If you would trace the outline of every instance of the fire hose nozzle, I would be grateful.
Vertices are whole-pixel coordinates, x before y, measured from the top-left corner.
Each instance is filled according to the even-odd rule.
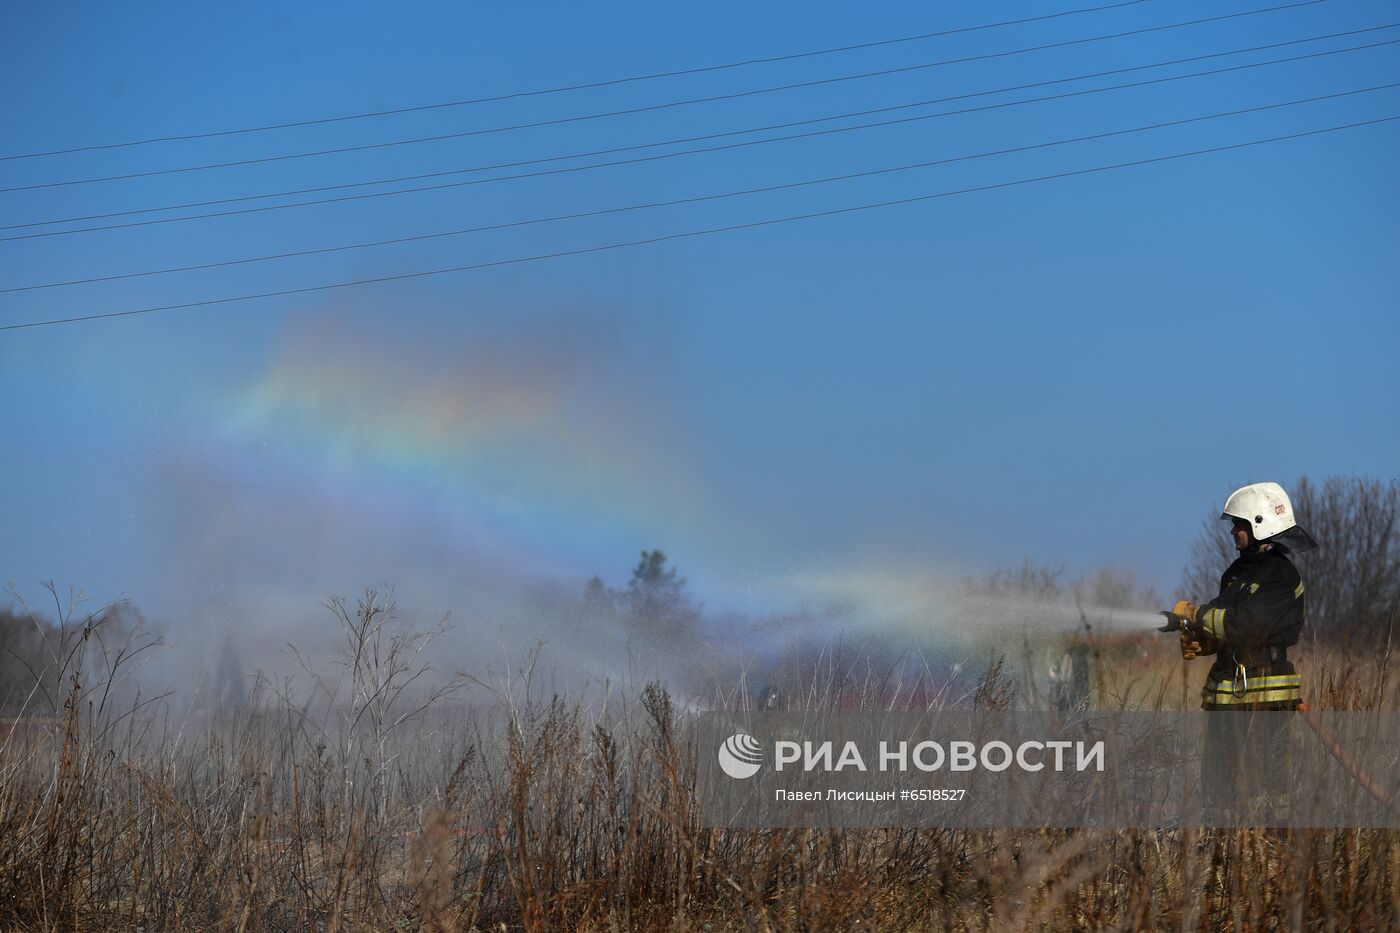
[[[1165,624],[1158,631],[1165,633],[1183,633],[1187,631],[1185,625],[1186,620],[1181,616],[1166,610],[1160,612],[1166,619]],[[1180,634],[1183,659],[1190,661],[1197,657],[1203,648],[1196,639],[1185,634]]]

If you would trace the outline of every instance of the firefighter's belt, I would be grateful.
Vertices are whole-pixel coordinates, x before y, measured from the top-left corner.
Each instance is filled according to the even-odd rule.
[[[1204,702],[1214,705],[1287,702],[1301,699],[1301,677],[1296,674],[1247,677],[1239,685],[1233,679],[1221,680],[1209,679],[1201,691]]]

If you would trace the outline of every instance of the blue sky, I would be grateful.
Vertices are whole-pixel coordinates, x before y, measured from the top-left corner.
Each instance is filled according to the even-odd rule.
[[[27,592],[47,577],[134,600],[173,619],[244,598],[271,612],[385,579],[437,606],[506,577],[623,580],[640,547],[665,547],[712,605],[772,606],[831,595],[811,580],[975,571],[1031,559],[1077,571],[1112,563],[1169,592],[1203,515],[1238,483],[1343,473],[1395,478],[1400,452],[1397,328],[1400,121],[1250,149],[872,211],[539,263],[134,317],[0,333],[0,412],[8,442],[0,574]],[[979,5],[676,5],[54,4],[14,7],[0,36],[4,155],[365,112],[805,51],[1096,5],[1009,1]],[[867,171],[1400,82],[1400,45],[1269,67],[720,153],[373,200],[0,243],[0,279],[6,288],[369,241]],[[0,194],[7,225],[470,167],[793,121],[1400,22],[1391,4],[1337,1],[1113,40],[643,114],[350,154]],[[230,268],[0,294],[0,324],[93,314],[498,260],[979,186],[1400,114],[1400,88],[1115,138],[761,195]],[[1271,6],[1150,0],[1119,9],[776,64],[299,129],[0,162],[1,188],[156,170],[538,121],[1040,45]],[[1065,85],[1077,89],[1400,38],[1398,29]]]

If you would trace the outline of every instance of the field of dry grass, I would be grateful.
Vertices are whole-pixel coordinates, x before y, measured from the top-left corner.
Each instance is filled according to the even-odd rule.
[[[415,681],[423,635],[392,631],[361,610],[344,614],[348,647],[319,701],[264,683],[237,709],[178,716],[119,688],[121,652],[86,650],[81,631],[56,683],[67,697],[58,715],[10,724],[0,738],[0,925],[7,929],[282,930],[669,930],[988,929],[1381,930],[1400,927],[1400,834],[1353,830],[1002,831],[851,830],[719,831],[700,827],[693,792],[695,763],[687,710],[655,684],[632,694],[565,699],[543,692],[528,674],[456,693],[425,693]],[[1096,675],[1095,703],[1132,708],[1176,705],[1184,695],[1181,666],[1165,645],[1149,660],[1105,654]],[[1301,657],[1314,705],[1326,708],[1394,708],[1395,693],[1381,659]],[[965,700],[986,704],[1020,703],[1011,664],[987,677]]]

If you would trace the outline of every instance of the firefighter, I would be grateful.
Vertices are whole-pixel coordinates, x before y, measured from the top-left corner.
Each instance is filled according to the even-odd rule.
[[[1211,712],[1293,712],[1301,700],[1301,682],[1287,649],[1298,642],[1305,618],[1305,586],[1289,556],[1317,546],[1296,521],[1292,505],[1283,488],[1275,483],[1257,483],[1240,488],[1228,497],[1220,518],[1232,521],[1231,535],[1239,556],[1222,574],[1218,596],[1202,605],[1179,600],[1170,614],[1180,620],[1182,656],[1206,655],[1215,658],[1202,691],[1202,709]],[[1288,717],[1211,717],[1207,717],[1202,772],[1204,798],[1209,814],[1222,819],[1246,809],[1250,821],[1280,822],[1287,819],[1286,773],[1289,725]]]

